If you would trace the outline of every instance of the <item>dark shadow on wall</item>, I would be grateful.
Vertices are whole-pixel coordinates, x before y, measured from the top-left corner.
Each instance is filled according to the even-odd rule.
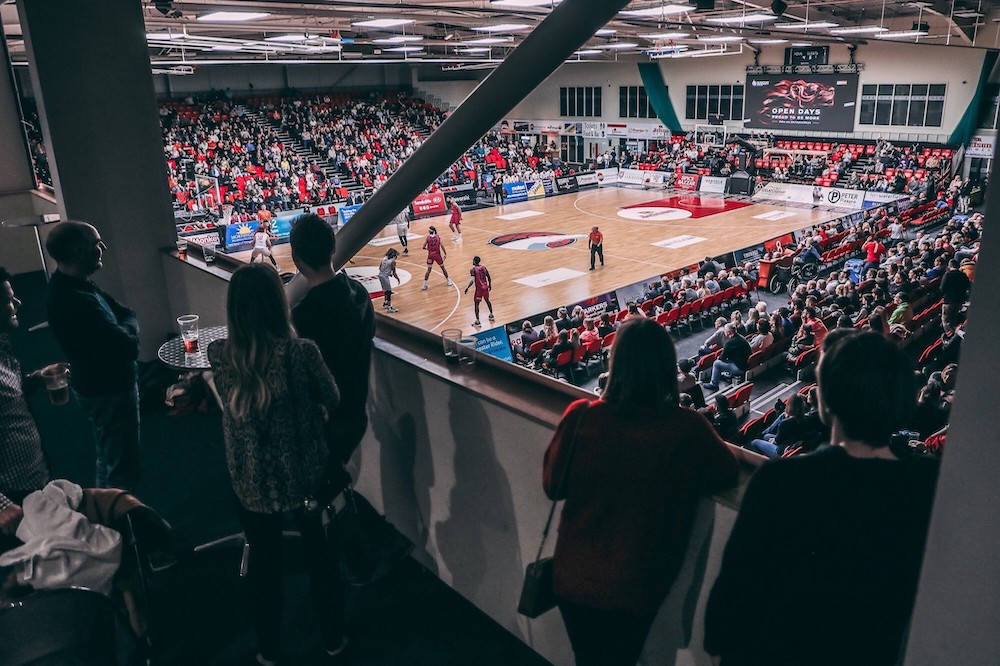
[[[449,498],[450,516],[436,525],[436,536],[439,552],[452,578],[454,588],[488,612],[510,631],[518,633],[516,610],[523,572],[511,489],[505,471],[497,459],[496,445],[490,423],[481,401],[464,391],[453,390],[448,405],[451,430],[455,443],[454,465],[455,483]]]
[[[434,485],[434,472],[427,423],[426,407],[419,374],[413,366],[392,361],[377,353],[373,360],[375,381],[369,401],[371,431],[379,444],[379,469],[384,513],[395,526],[416,544],[412,555],[434,574],[438,574],[437,563],[428,551],[429,529],[426,518],[430,510],[429,489]],[[361,450],[359,463],[364,465],[364,458],[373,456],[374,452]]]

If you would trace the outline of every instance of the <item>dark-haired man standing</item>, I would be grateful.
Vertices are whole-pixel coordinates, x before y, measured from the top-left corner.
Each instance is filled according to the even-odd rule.
[[[48,318],[52,332],[72,367],[72,386],[93,427],[97,447],[96,486],[134,490],[139,480],[139,421],[137,367],[139,348],[139,328],[135,313],[106,293],[90,280],[91,276],[103,267],[103,253],[107,248],[96,228],[86,223],[68,221],[57,224],[47,239],[46,250],[58,265],[49,285]]]
[[[363,438],[368,424],[366,408],[374,326],[374,312],[367,289],[343,272],[335,272],[332,263],[336,243],[333,229],[321,218],[315,215],[305,215],[294,223],[290,236],[292,259],[308,286],[308,291],[292,311],[293,322],[300,336],[313,340],[317,345],[341,392],[341,403],[329,422],[331,441],[340,450],[331,452],[343,462],[347,460]]]

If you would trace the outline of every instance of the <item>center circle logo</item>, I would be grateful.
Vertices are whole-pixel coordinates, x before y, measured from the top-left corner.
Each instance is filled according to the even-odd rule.
[[[516,232],[495,237],[490,239],[489,244],[500,248],[512,250],[542,250],[555,249],[572,245],[579,239],[586,237],[581,234],[573,235],[550,232]]]
[[[652,207],[638,206],[640,207],[625,208],[617,211],[617,216],[627,219],[645,221],[667,221],[684,219],[692,217],[692,211],[683,209],[664,207]]]
[[[828,201],[831,203],[836,203],[840,200],[841,196],[840,192],[836,190],[830,190],[828,194]]]
[[[378,267],[374,266],[353,266],[345,269],[345,271],[351,278],[356,280],[364,286],[370,295],[378,295],[382,294],[382,289],[381,284],[378,278]],[[389,278],[393,288],[394,289],[407,283],[412,279],[412,274],[399,266],[397,262],[397,267],[396,271],[401,281],[397,284],[394,278]]]

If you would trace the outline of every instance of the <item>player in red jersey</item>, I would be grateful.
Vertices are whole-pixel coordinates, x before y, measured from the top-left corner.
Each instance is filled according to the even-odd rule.
[[[427,290],[429,287],[428,282],[434,262],[439,265],[443,274],[447,281],[448,286],[454,285],[444,265],[444,260],[447,256],[447,251],[442,245],[440,236],[434,226],[430,226],[428,235],[423,246],[428,252],[427,261],[427,269],[424,278],[422,290]]]
[[[480,302],[485,300],[489,310],[489,314],[488,318],[491,322],[495,321],[492,304],[489,296],[492,286],[490,274],[486,267],[481,265],[481,259],[478,255],[473,258],[473,265],[470,270],[470,279],[464,293],[467,293],[470,288],[475,284],[474,305],[475,319],[473,326],[480,326]]]
[[[449,223],[449,229],[453,232],[452,241],[461,240],[461,228],[462,212],[454,198],[448,198],[448,202],[451,215]]]

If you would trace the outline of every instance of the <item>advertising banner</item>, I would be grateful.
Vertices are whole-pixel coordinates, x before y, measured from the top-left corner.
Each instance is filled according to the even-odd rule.
[[[587,187],[594,187],[601,183],[599,172],[585,172],[576,174],[576,178],[577,184],[580,189]],[[614,181],[617,182],[617,169],[607,169],[605,170],[614,174]]]
[[[256,232],[257,226],[256,222],[241,222],[239,223],[233,223],[226,226],[225,243],[225,249],[228,251],[238,251],[251,248],[253,241],[253,234]]]
[[[696,174],[690,174],[682,173],[677,175],[674,185],[676,189],[692,191],[698,190],[699,180],[700,177]]]
[[[513,362],[511,346],[507,333],[504,326],[500,326],[489,330],[476,333],[476,348],[478,352],[489,355],[508,362]]]
[[[545,192],[545,197],[554,196],[558,193],[554,180],[550,179],[544,179],[543,181]]]
[[[971,137],[965,152],[965,157],[976,158],[982,158],[993,159],[994,147],[996,136],[977,134]]]
[[[627,132],[629,138],[648,139],[652,137],[652,126],[646,125],[629,124]]]
[[[753,128],[836,131],[853,132],[859,80],[858,74],[764,74],[747,76],[745,89],[746,127]]]
[[[555,179],[555,184],[556,188],[559,193],[569,193],[578,191],[579,188],[577,180],[575,176],[569,176],[567,177],[559,177]]]
[[[633,185],[644,185],[644,175],[646,172],[634,169],[622,169],[619,173],[618,181],[621,183]]]
[[[303,209],[291,211],[283,211],[274,215],[272,222],[271,230],[275,237],[272,239],[272,243],[287,242],[291,231],[292,222],[304,213]]]
[[[765,201],[776,201],[780,202],[789,201],[789,184],[776,182],[771,182],[766,184],[758,190],[752,195],[752,199],[756,201],[764,200]]]
[[[442,191],[449,197],[454,198],[460,207],[472,207],[476,205],[476,191],[473,183],[463,183],[465,184],[442,187]]]
[[[895,193],[885,192],[869,191],[864,193],[864,208],[871,208],[904,199],[908,199],[908,196]]]
[[[617,301],[613,292],[607,293],[592,297],[582,301],[568,305],[567,308],[571,313],[577,305],[583,308],[585,317],[598,318],[606,312],[613,312],[619,310]]]
[[[544,198],[546,195],[544,181],[540,180],[536,181],[529,181],[525,183],[525,185],[527,192],[527,199],[533,199]]]
[[[724,177],[702,176],[698,188],[700,192],[719,193],[725,193],[726,191],[728,179]]]
[[[580,174],[578,177],[578,182],[581,186],[585,185],[582,181],[583,176],[588,175],[596,176],[597,185],[598,184],[602,186],[607,185],[612,185],[617,183],[619,174],[617,168],[596,169],[595,174]]]
[[[447,209],[445,202],[445,194],[439,191],[438,192],[426,193],[419,196],[412,202],[412,210],[415,218],[444,214]]]
[[[604,134],[602,127],[602,123],[594,122],[582,122],[582,130],[583,136],[590,138],[601,138]]]
[[[733,255],[735,261],[735,265],[742,266],[747,262],[757,262],[762,259],[765,252],[765,244],[759,244],[750,247],[735,251]]]
[[[628,136],[628,125],[625,123],[607,123],[605,126],[606,136],[613,136],[624,137]]]
[[[505,195],[505,203],[512,203],[526,201],[528,198],[527,184],[521,181],[504,183],[503,188]]]
[[[664,172],[658,171],[641,171],[640,173],[644,174],[643,182],[647,186],[653,187],[662,186],[664,182]]]
[[[340,208],[338,214],[339,220],[339,224],[342,225],[346,224],[356,213],[361,207],[361,205],[354,205],[352,206],[345,206]]]
[[[628,302],[632,301],[636,302],[641,301],[643,296],[646,292],[646,285],[654,279],[652,278],[629,285],[615,290],[614,295],[620,308],[624,308]]]

